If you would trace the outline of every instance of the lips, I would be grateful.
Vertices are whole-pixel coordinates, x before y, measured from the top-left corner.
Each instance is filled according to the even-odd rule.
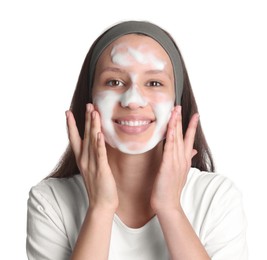
[[[130,134],[139,134],[147,130],[154,122],[154,120],[146,118],[129,117],[127,118],[121,118],[114,120],[115,126],[120,130],[125,133]]]

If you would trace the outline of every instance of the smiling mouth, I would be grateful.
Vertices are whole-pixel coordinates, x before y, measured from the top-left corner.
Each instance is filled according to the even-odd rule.
[[[154,120],[144,119],[127,119],[129,120],[122,119],[121,119],[114,120],[114,121],[118,129],[123,132],[127,134],[133,135],[140,134],[144,132],[155,122]]]
[[[120,125],[125,126],[137,127],[149,125],[149,124],[153,122],[150,120],[132,120],[128,121],[124,120],[116,120],[115,122]]]

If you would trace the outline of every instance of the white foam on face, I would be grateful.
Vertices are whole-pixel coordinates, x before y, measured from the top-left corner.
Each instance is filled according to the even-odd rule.
[[[111,146],[120,150],[121,152],[129,154],[140,154],[148,151],[154,148],[160,141],[164,139],[167,126],[173,107],[173,101],[167,101],[159,103],[152,105],[152,108],[155,115],[156,120],[155,124],[156,124],[154,131],[150,139],[145,142],[139,142],[135,141],[127,142],[123,142],[115,131],[114,124],[112,120],[113,112],[115,107],[121,99],[121,95],[116,93],[112,91],[104,91],[98,93],[94,98],[94,102],[101,116],[102,131],[103,131],[105,137],[105,141]],[[130,137],[133,138],[133,136]]]
[[[130,76],[132,84],[132,85],[127,91],[122,94],[120,100],[122,107],[126,107],[130,104],[132,103],[141,107],[145,107],[148,103],[147,99],[141,95],[141,94],[136,83],[137,77],[137,75],[135,74],[131,74]]]
[[[112,50],[111,54],[113,63],[118,64],[122,66],[123,66],[127,67],[131,65],[131,62],[129,58],[129,53],[123,52],[117,52],[117,48],[115,46]]]
[[[174,104],[174,98],[162,93],[153,93],[157,96],[157,100],[163,100],[160,102],[155,103],[155,100],[151,100],[142,94],[138,85],[138,73],[129,72],[131,81],[131,85],[124,93],[118,93],[112,90],[105,90],[101,92],[97,92],[93,99],[93,101],[101,115],[102,130],[105,136],[105,140],[111,147],[119,149],[121,152],[129,154],[140,154],[148,151],[154,148],[160,141],[164,139],[168,122],[169,121]],[[153,111],[156,120],[154,130],[149,140],[138,142],[138,138],[133,135],[128,137],[133,141],[123,141],[115,130],[115,122],[113,122],[113,116],[114,108],[119,106],[123,107],[127,107],[132,103],[139,107],[143,107],[150,105]],[[137,64],[148,65],[149,69],[158,70],[162,70],[165,68],[166,62],[158,58],[150,52],[148,46],[140,46],[135,49],[125,44],[121,44],[114,46],[111,52],[111,59],[113,63],[123,67],[138,66]]]
[[[118,65],[127,67],[132,65],[136,62],[137,62],[144,65],[149,64],[153,64],[154,69],[163,70],[166,64],[167,63],[163,61],[155,56],[155,55],[148,51],[150,47],[144,46],[146,45],[138,47],[140,48],[135,49],[131,47],[129,47],[125,44],[121,44],[114,46],[111,52],[112,61],[114,64],[118,64]]]
[[[130,56],[131,56],[138,62],[142,64],[146,64],[146,58],[140,51],[129,47],[128,49],[127,47],[127,50]]]
[[[120,150],[119,146],[117,145],[119,140],[115,131],[112,119],[114,108],[119,101],[120,97],[121,96],[117,94],[110,90],[111,91],[104,91],[97,94],[94,98],[94,104],[96,105],[99,112],[101,116],[101,120],[102,130],[104,134],[105,138],[105,141],[112,146],[112,147],[117,148]]]

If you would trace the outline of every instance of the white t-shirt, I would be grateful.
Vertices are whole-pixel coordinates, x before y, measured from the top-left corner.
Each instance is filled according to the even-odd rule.
[[[215,260],[247,260],[246,221],[243,210],[242,201],[240,193],[232,182],[222,175],[213,173],[201,172],[197,169],[191,167],[181,198],[182,206],[191,224],[211,258]],[[30,190],[28,204],[27,241],[27,254],[29,260],[69,260],[74,247],[88,207],[88,199],[82,176],[78,175],[70,178],[55,179],[51,178],[42,181]],[[131,228],[127,226],[115,214],[113,223],[109,256],[109,260],[162,260],[169,259],[168,251],[160,225],[156,216],[140,228]]]

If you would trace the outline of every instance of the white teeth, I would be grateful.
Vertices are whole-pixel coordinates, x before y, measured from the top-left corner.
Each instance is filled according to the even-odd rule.
[[[146,125],[150,123],[150,121],[118,121],[119,124],[129,126],[141,126]]]

